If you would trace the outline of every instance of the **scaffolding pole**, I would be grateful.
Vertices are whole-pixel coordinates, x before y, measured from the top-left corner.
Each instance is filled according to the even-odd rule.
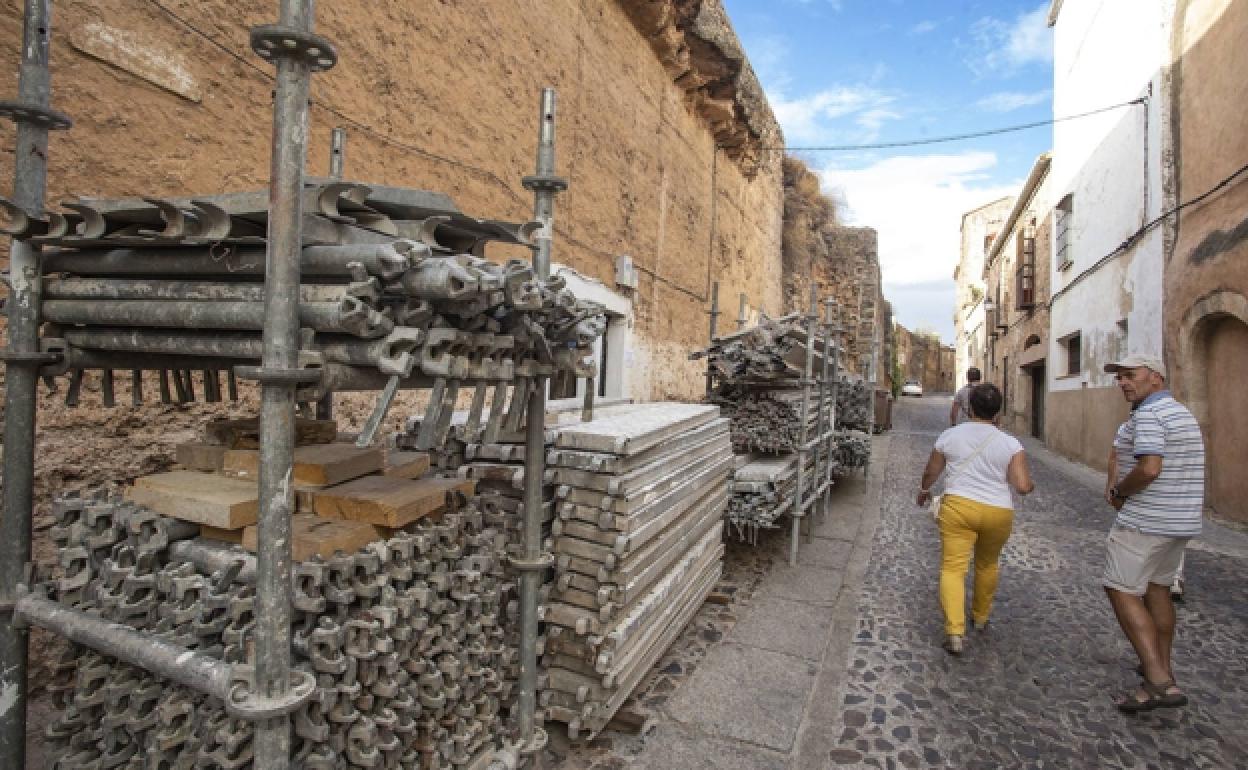
[[[330,69],[337,61],[332,44],[313,34],[314,0],[280,0],[279,24],[252,28],[250,45],[259,57],[276,63],[265,282],[263,354],[261,367],[249,367],[243,372],[261,383],[259,497],[255,646],[255,695],[276,701],[288,700],[291,692],[292,542],[291,517],[294,507],[292,478],[296,386],[309,380],[308,371],[298,368],[302,188],[306,163],[311,73]],[[285,714],[257,721],[254,744],[256,766],[274,770],[289,769],[292,747],[289,715]]]
[[[10,254],[8,313],[8,344],[2,355],[6,365],[6,379],[3,475],[3,513],[0,519],[0,768],[25,768],[28,632],[17,620],[14,613],[18,588],[31,555],[31,524],[34,472],[37,368],[50,359],[39,351],[38,332],[42,274],[39,249],[24,240],[12,239]],[[0,117],[10,118],[17,124],[13,202],[32,218],[42,214],[46,190],[48,135],[50,129],[68,129],[71,123],[66,116],[50,109],[50,74],[48,64],[51,22],[51,0],[25,0],[18,100],[0,102]]]
[[[524,490],[523,555],[511,561],[512,566],[520,572],[520,678],[517,705],[520,754],[533,757],[546,745],[546,732],[536,725],[538,605],[542,573],[554,562],[552,556],[542,551],[542,522],[545,449],[545,420],[547,377],[537,376],[529,397],[526,428]],[[567,181],[555,175],[555,138],[556,92],[548,87],[542,90],[539,117],[539,132],[535,174],[522,179],[524,186],[534,193],[534,219],[542,225],[536,235],[533,265],[535,276],[542,282],[549,280],[554,226],[554,202],[556,194],[567,189]]]
[[[801,389],[802,393],[800,414],[795,500],[791,515],[792,521],[791,528],[789,566],[796,566],[798,557],[802,521],[806,514],[805,491],[806,478],[805,459],[809,450],[808,445],[807,414],[809,409],[813,371],[814,338],[815,324],[817,318],[817,288],[812,284],[809,309],[802,320],[806,337],[805,360]]]

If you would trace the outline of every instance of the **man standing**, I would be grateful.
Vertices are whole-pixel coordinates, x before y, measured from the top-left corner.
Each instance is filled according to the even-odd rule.
[[[954,397],[950,415],[950,425],[954,426],[971,419],[969,400],[971,390],[981,382],[981,371],[976,367],[970,367],[966,373],[967,384],[957,391]]]
[[[1200,428],[1190,411],[1172,397],[1166,386],[1166,371],[1161,358],[1144,354],[1132,354],[1103,368],[1114,377],[1133,411],[1118,429],[1109,456],[1105,500],[1119,512],[1107,540],[1107,562],[1103,582],[1118,622],[1137,653],[1143,678],[1140,687],[1117,701],[1118,709],[1130,713],[1187,704],[1187,698],[1175,683],[1171,661],[1176,612],[1169,592],[1189,540],[1201,533],[1204,489],[1204,449]]]

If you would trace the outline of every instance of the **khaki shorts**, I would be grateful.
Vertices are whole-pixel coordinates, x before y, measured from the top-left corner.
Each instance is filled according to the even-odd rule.
[[[1103,579],[1104,586],[1124,593],[1141,596],[1146,592],[1149,583],[1170,586],[1180,567],[1184,550],[1190,538],[1147,534],[1132,528],[1113,525],[1107,539],[1107,561]]]

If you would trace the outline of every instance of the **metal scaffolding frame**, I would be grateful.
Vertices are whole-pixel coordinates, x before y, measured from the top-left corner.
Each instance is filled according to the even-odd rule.
[[[0,715],[0,767],[24,768],[26,722],[28,631],[15,617],[16,602],[31,554],[31,528],[34,472],[33,465],[38,367],[50,358],[40,351],[38,336],[40,299],[42,290],[40,250],[29,242],[13,239],[10,252],[8,315],[8,343],[2,357],[6,364],[3,513],[0,519],[0,702],[7,703]],[[14,120],[17,126],[13,201],[27,211],[42,212],[46,190],[48,137],[49,129],[67,129],[72,124],[68,117],[49,108],[51,87],[48,61],[51,30],[51,0],[25,0],[18,100],[0,102],[0,116]]]
[[[62,352],[40,350],[38,331],[43,305],[39,246],[14,237],[11,256],[8,345],[0,357],[7,365],[3,517],[0,521],[0,699],[8,705],[0,716],[0,767],[25,768],[28,627],[35,624],[112,657],[224,701],[230,714],[255,723],[255,764],[268,770],[286,770],[291,758],[290,714],[314,694],[315,679],[291,667],[292,490],[289,480],[293,463],[297,390],[315,383],[332,394],[334,385],[381,386],[382,381],[334,382],[334,369],[312,370],[299,367],[301,288],[303,200],[311,74],[333,68],[338,58],[331,42],[313,33],[314,0],[280,0],[279,23],[252,28],[249,42],[257,55],[276,64],[268,226],[266,243],[261,366],[238,366],[227,354],[216,360],[183,355],[131,356],[124,368],[159,369],[167,392],[167,369],[214,371],[212,383],[220,386],[214,372],[226,370],[232,395],[234,372],[261,385],[258,544],[251,566],[256,587],[255,667],[234,665],[59,604],[33,591],[29,573],[34,455],[35,389],[41,365],[64,363]],[[527,398],[524,553],[511,563],[521,574],[521,672],[518,714],[520,755],[533,755],[546,745],[546,733],[536,725],[538,603],[541,574],[553,561],[541,543],[541,492],[547,376],[541,373],[517,387],[513,400]],[[18,122],[14,201],[20,215],[38,219],[44,209],[48,130],[69,128],[69,118],[49,108],[50,0],[26,0],[19,101],[0,103],[0,115]],[[538,278],[549,279],[554,198],[568,183],[554,174],[555,91],[547,87],[542,94],[536,173],[523,181],[535,196],[535,217],[541,224],[532,265]],[[335,128],[331,144],[331,175],[341,177],[345,132]],[[377,409],[398,388],[399,378],[391,375]],[[592,378],[583,413],[593,415]],[[333,401],[321,400],[319,411],[330,414]],[[403,386],[429,387],[427,382],[404,380]],[[102,363],[109,375],[120,357]],[[180,394],[188,384],[175,377]]]

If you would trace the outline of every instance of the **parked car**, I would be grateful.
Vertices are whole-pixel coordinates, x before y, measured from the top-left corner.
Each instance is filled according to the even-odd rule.
[[[923,387],[918,381],[912,380],[907,380],[903,385],[900,393],[904,396],[910,396],[923,397]]]

